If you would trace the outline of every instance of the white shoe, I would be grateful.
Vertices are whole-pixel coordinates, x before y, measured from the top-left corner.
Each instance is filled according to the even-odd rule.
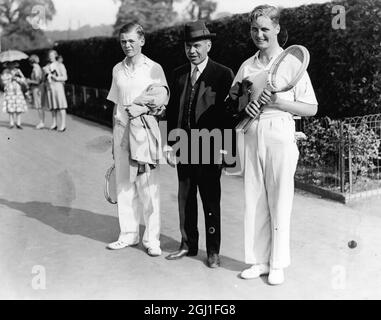
[[[240,277],[244,279],[254,279],[259,277],[262,275],[268,274],[270,269],[268,264],[256,264],[258,265],[253,265],[253,266],[241,272]]]
[[[159,248],[161,247],[151,247],[147,248],[147,250],[148,255],[149,255],[153,257],[160,256],[162,253],[161,249]]]
[[[114,242],[113,242],[107,245],[107,248],[111,250],[117,250],[122,249],[129,246],[134,246],[138,245],[139,242],[129,242],[121,240],[119,240]]]
[[[37,130],[42,129],[45,127],[43,123],[40,123],[36,125],[36,129],[39,129]]]
[[[284,273],[283,269],[271,269],[269,275],[268,280],[269,284],[274,285],[279,285],[283,283],[284,281]]]

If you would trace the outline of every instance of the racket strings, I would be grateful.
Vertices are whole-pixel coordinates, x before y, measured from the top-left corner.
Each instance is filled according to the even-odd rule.
[[[274,92],[285,91],[289,90],[292,87],[299,81],[305,70],[308,63],[308,58],[303,50],[297,47],[293,47],[282,55],[282,58],[275,61],[270,71],[269,78],[269,83],[272,88]]]
[[[292,55],[298,59],[299,61],[303,62],[305,59],[305,53],[300,48],[296,47],[292,48],[291,48],[288,53],[290,55]]]

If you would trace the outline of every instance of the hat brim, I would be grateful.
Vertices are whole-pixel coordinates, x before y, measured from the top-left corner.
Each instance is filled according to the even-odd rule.
[[[195,41],[200,40],[211,39],[217,36],[216,35],[215,33],[211,33],[207,35],[203,35],[192,37],[183,37],[183,41],[186,42]]]

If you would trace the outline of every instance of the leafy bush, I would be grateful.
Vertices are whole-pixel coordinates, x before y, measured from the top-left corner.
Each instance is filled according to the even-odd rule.
[[[300,142],[301,156],[300,162],[304,166],[314,169],[324,169],[324,171],[335,170],[338,165],[340,154],[340,145],[346,160],[345,165],[346,170],[349,170],[349,161],[351,161],[351,168],[353,176],[357,179],[357,177],[365,177],[376,167],[375,162],[380,160],[380,137],[368,124],[365,117],[359,123],[355,124],[347,120],[332,120],[327,117],[323,119],[314,119],[304,126],[304,131],[308,137],[308,139]],[[342,132],[339,128],[342,124]],[[351,159],[348,158],[350,153]]]
[[[319,102],[318,115],[336,118],[376,113],[380,113],[381,91],[381,51],[380,47],[381,37],[381,0],[347,0],[334,3],[316,4],[284,9],[280,23],[283,31],[287,29],[289,36],[286,46],[297,44],[305,45],[310,50],[311,58],[308,70]],[[56,48],[64,57],[69,75],[69,82],[76,84],[108,89],[111,82],[111,70],[116,63],[124,58],[118,42],[116,38],[90,38],[92,39],[59,42]],[[211,57],[217,61],[230,67],[236,72],[243,61],[252,55],[256,51],[249,34],[248,14],[240,14],[211,22],[208,26],[217,36],[213,43]],[[182,40],[182,25],[156,31],[147,35],[144,53],[162,65],[167,77],[174,68],[186,62]],[[343,5],[346,10],[346,29],[332,29],[332,20],[334,16],[332,9],[335,4]],[[43,55],[44,51],[39,50],[34,52]]]
[[[314,119],[309,121],[308,124],[304,125],[303,132],[307,135],[308,139],[300,141],[299,144],[302,156],[300,160],[303,165],[312,168],[334,168],[338,158],[338,141],[337,136],[338,130],[336,122],[327,117],[320,119]]]
[[[350,151],[350,157],[347,161],[351,161],[352,171],[357,179],[358,176],[366,176],[376,167],[374,163],[374,159],[381,159],[380,155],[380,136],[377,135],[374,130],[369,127],[364,119],[358,126],[347,124],[344,125],[344,151],[348,156]]]

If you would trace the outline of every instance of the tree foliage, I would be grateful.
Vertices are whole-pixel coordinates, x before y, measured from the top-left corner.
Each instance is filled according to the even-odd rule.
[[[328,116],[333,119],[381,112],[381,45],[381,19],[380,0],[347,0],[340,3],[346,8],[346,29],[333,30],[331,22],[334,15],[332,11],[333,3],[319,4],[283,9],[281,27],[288,30],[289,38],[285,47],[295,44],[304,45],[309,50],[311,57],[308,71],[319,103],[318,116]],[[112,67],[124,57],[119,42],[113,38],[93,39],[60,43],[57,48],[65,57],[73,83],[108,89],[110,84]],[[250,37],[250,28],[247,14],[240,14],[206,23],[208,28],[218,36],[214,39],[210,56],[218,62],[228,66],[236,72],[241,64],[257,51]],[[148,33],[143,51],[147,56],[160,63],[168,77],[174,68],[186,62],[182,40],[183,26],[176,26]]]
[[[337,178],[337,167],[340,157],[344,156],[344,170],[347,174],[351,170],[353,182],[365,181],[364,178],[373,176],[373,170],[380,159],[380,132],[371,124],[381,120],[379,116],[363,116],[365,117],[347,118],[343,120],[333,120],[328,117],[320,118],[312,118],[304,125],[303,130],[309,139],[300,142],[300,146],[301,154],[299,162],[300,168],[304,168],[308,170],[299,170],[298,177],[306,182],[311,182],[316,185],[327,186],[331,183],[338,186],[338,182],[333,180],[333,176]],[[346,181],[350,178],[346,177]]]
[[[161,28],[170,26],[174,24],[177,14],[173,8],[173,0],[165,0],[161,1],[153,0],[122,0],[117,16],[116,22],[114,26],[114,34],[115,36],[123,25],[130,22],[137,22],[142,25],[146,32],[150,32]]]
[[[191,0],[189,4],[186,8],[186,10],[191,20],[200,20],[198,19],[207,20],[211,20],[211,16],[214,11],[215,13],[215,11],[217,7],[217,2],[210,0]]]
[[[42,30],[38,29],[32,22],[42,19],[44,23],[51,20],[56,12],[54,4],[52,0],[0,0],[0,26],[2,30],[3,47],[10,47],[18,49],[24,49],[33,46],[42,46],[48,44]],[[43,7],[45,10],[35,10]]]

